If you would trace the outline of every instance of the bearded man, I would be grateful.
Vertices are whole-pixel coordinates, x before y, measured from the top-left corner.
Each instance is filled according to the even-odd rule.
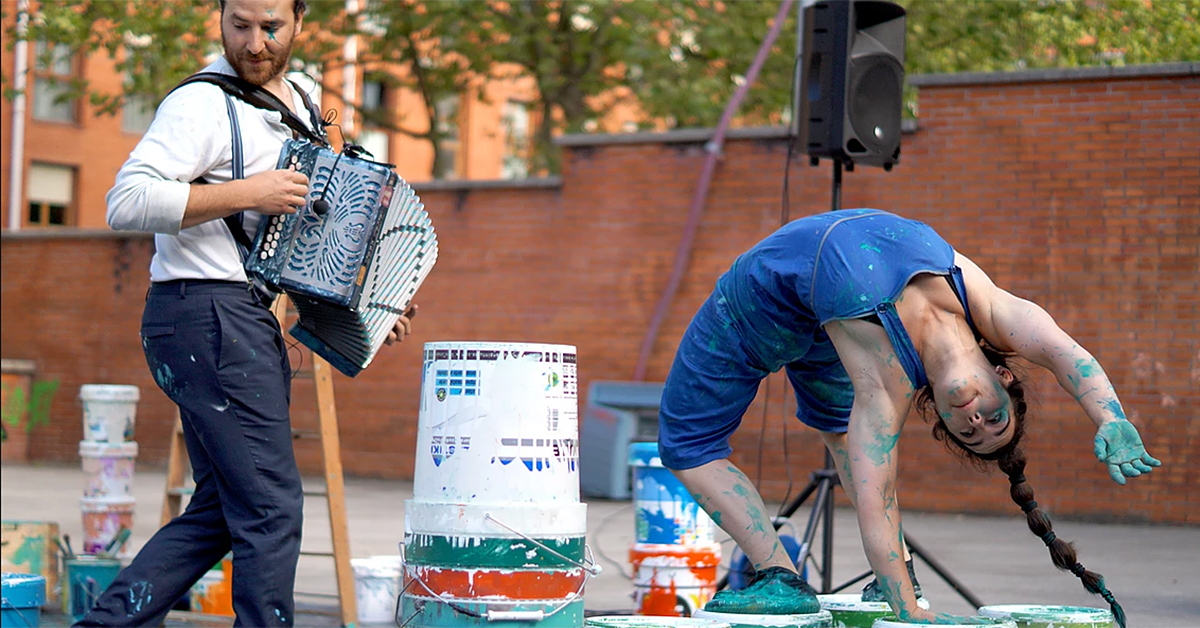
[[[141,325],[141,340],[151,372],[161,389],[178,405],[196,487],[186,510],[156,533],[102,595],[78,626],[156,626],[202,575],[233,551],[232,603],[238,626],[292,626],[294,621],[294,583],[301,542],[303,491],[293,451],[289,411],[291,370],[282,333],[265,297],[251,286],[243,268],[244,249],[233,235],[235,228],[252,235],[265,216],[293,213],[304,206],[309,182],[304,174],[275,167],[283,144],[292,134],[279,113],[251,107],[211,83],[191,82],[176,89],[162,102],[149,129],[122,167],[107,198],[109,224],[115,229],[154,232],[156,249],[150,265],[151,284]],[[238,76],[271,92],[311,126],[316,122],[300,90],[284,78],[294,41],[302,28],[305,0],[220,0],[223,55],[204,71]],[[401,340],[411,329],[408,315],[398,322],[390,341]]]

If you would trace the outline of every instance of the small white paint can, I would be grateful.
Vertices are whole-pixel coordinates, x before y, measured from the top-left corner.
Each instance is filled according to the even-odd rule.
[[[132,486],[138,449],[138,444],[134,442],[115,443],[85,440],[80,442],[79,453],[86,480],[83,495],[88,498],[101,499],[124,499],[133,497]]]
[[[134,436],[137,403],[140,397],[139,387],[130,385],[111,385],[90,384],[81,386],[79,395],[83,408],[83,422],[84,440],[101,442],[118,443],[133,440]]]
[[[354,574],[358,621],[360,625],[393,625],[395,616],[397,601],[399,596],[402,568],[402,557],[398,555],[392,556],[375,556],[351,559],[351,566]]]
[[[692,618],[713,619],[729,624],[731,628],[832,628],[833,617],[829,611],[823,610],[817,613],[805,614],[775,615],[721,613],[698,610],[692,614]]]
[[[986,617],[1014,620],[1018,628],[1110,628],[1116,625],[1112,612],[1107,609],[1088,607],[1049,605],[1029,605],[1016,604],[985,606],[979,609],[979,614]]]

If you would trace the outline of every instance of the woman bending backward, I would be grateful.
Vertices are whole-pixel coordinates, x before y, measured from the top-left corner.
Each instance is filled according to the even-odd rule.
[[[1027,462],[1019,446],[1027,413],[1022,384],[1007,367],[1007,357],[1018,356],[1049,370],[1098,428],[1093,451],[1119,485],[1161,464],[1147,453],[1135,428],[1126,418],[1112,385],[1098,362],[1059,327],[1041,307],[996,287],[984,272],[924,224],[876,209],[853,209],[819,214],[790,222],[738,258],[693,319],[680,344],[664,390],[660,413],[660,451],[664,465],[670,467],[718,524],[733,537],[756,569],[756,577],[746,589],[720,592],[705,608],[722,612],[808,613],[820,610],[814,589],[798,576],[771,523],[758,492],[730,460],[729,439],[767,374],[784,368],[797,398],[797,418],[820,432],[835,461],[843,487],[856,508],[865,552],[876,578],[875,586],[902,620],[950,624],[964,619],[921,610],[905,560],[896,490],[896,444],[913,400],[932,420],[934,437],[981,465],[997,464],[1010,480],[1012,499],[1025,513],[1030,530],[1046,544],[1057,567],[1075,573],[1089,592],[1103,596],[1123,627],[1125,615],[1100,576],[1081,566],[1071,545],[1057,538],[1023,473]]]

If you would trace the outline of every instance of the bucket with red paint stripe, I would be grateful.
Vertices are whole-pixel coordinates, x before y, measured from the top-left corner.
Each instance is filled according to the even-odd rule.
[[[557,628],[582,626],[586,579],[599,572],[586,549],[586,505],[579,501],[576,351],[574,346],[524,343],[439,342],[426,344],[417,443],[413,498],[406,502],[403,583],[396,621],[409,627],[472,626]]]
[[[716,544],[710,545],[683,545],[635,544],[630,550],[630,560],[633,571],[634,597],[638,613],[645,615],[664,616],[688,616],[700,609],[716,594],[718,580],[717,568],[721,561],[720,546]]]
[[[105,551],[109,544],[114,541],[122,527],[132,530],[134,522],[134,513],[136,502],[134,498],[103,499],[82,497],[80,501],[84,537],[83,542],[83,554],[97,554]],[[129,557],[128,540],[124,540],[116,547],[111,550],[112,554],[119,557]]]

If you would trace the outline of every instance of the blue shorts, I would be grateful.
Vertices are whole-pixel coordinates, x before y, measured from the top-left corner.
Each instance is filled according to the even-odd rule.
[[[729,438],[738,427],[746,410],[757,394],[760,382],[771,372],[747,351],[728,304],[718,289],[709,297],[693,318],[681,341],[665,385],[659,412],[659,450],[663,466],[675,470],[693,468],[731,455]],[[798,420],[821,431],[842,433],[847,430],[854,389],[826,333],[817,327],[804,357],[784,367],[796,396]]]

